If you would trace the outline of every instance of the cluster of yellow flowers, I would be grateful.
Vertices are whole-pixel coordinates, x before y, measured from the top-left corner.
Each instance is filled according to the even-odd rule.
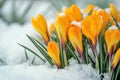
[[[110,11],[107,11],[103,9],[101,9],[94,5],[88,5],[88,6],[84,11],[80,10],[80,9],[77,5],[73,5],[65,9],[61,12],[58,12],[56,16],[57,16],[56,20],[56,24],[51,24],[48,31],[48,26],[46,21],[43,15],[39,14],[37,18],[32,18],[32,23],[34,27],[41,35],[45,41],[45,42],[47,46],[48,55],[50,56],[56,65],[60,68],[61,66],[60,53],[60,49],[59,45],[55,41],[51,41],[50,38],[50,36],[54,34],[54,31],[56,31],[58,35],[60,41],[62,45],[63,51],[64,52],[65,52],[66,49],[65,44],[69,40],[74,48],[79,54],[83,64],[84,62],[84,57],[83,52],[84,50],[82,41],[83,39],[83,35],[86,37],[91,44],[93,48],[95,57],[98,57],[97,50],[96,52],[96,47],[100,33],[104,36],[105,42],[104,46],[105,44],[107,47],[107,52],[110,59],[115,51],[116,52],[112,64],[112,67],[115,68],[120,60],[120,47],[117,51],[116,50],[116,48],[118,44],[120,41],[120,32],[119,27],[116,27],[120,21],[120,13],[117,9],[113,4],[110,4]],[[66,54],[64,53],[64,54],[65,62],[67,59]],[[82,14],[88,14],[87,16],[83,17]],[[111,24],[108,29],[106,26],[110,24]],[[67,65],[68,65],[67,61],[66,64]]]

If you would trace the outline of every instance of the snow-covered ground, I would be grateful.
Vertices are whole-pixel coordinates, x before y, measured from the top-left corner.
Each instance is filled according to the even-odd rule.
[[[32,64],[31,66],[27,64],[23,63],[25,64],[14,65],[13,67],[13,65],[1,66],[0,69],[0,80],[100,80],[98,71],[94,70],[91,66],[92,65],[81,65],[75,64],[77,63],[72,64],[64,69],[58,69],[49,67],[45,65],[33,66]]]
[[[25,50],[16,43],[20,43],[26,45],[35,50],[33,46],[27,38],[25,34],[27,34],[26,33],[30,35],[37,34],[33,28],[31,24],[32,23],[27,23],[23,25],[16,24],[6,25],[1,19],[0,22],[1,26],[0,31],[0,57],[3,61],[4,63],[3,65],[0,61],[0,80],[100,80],[100,76],[98,71],[92,68],[90,64],[88,65],[80,65],[76,63],[77,62],[72,59],[70,61],[70,65],[64,69],[57,69],[55,66],[54,68],[49,66],[48,63],[44,64],[38,59],[36,57],[34,64],[34,66],[31,62],[34,56],[33,54],[29,53],[29,60],[27,61],[25,57],[24,51]],[[108,80],[108,76],[107,77],[106,75],[105,80]]]

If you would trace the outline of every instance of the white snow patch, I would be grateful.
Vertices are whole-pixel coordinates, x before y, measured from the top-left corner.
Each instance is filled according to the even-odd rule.
[[[2,66],[0,68],[0,79],[3,80],[100,80],[99,72],[92,68],[91,65],[83,65],[85,64],[81,65],[77,64],[66,67],[68,68],[62,69],[50,68],[44,65],[36,66],[30,66],[26,64],[22,64],[20,65],[16,65],[12,66],[14,65]]]
[[[110,8],[106,8],[105,11],[108,13],[110,13]]]
[[[71,24],[74,25],[79,26],[77,27],[81,28],[81,22],[73,21],[72,20]]]
[[[37,34],[35,30],[33,28],[31,24],[32,23],[26,23],[25,25],[21,25],[17,24],[6,25],[2,22],[0,20],[0,23],[2,23],[0,31],[0,58],[7,64],[17,64],[22,63],[26,60],[24,52],[24,48],[23,48],[16,43],[19,43],[29,47],[30,48],[36,51],[37,52],[38,52],[31,42],[28,39],[25,34],[30,34],[28,35]],[[32,60],[34,56],[34,55],[28,52],[30,60]],[[39,63],[41,62],[39,59]]]
[[[62,11],[59,15],[60,17],[65,16],[65,13],[63,12]]]
[[[112,26],[108,28],[110,29],[108,30],[117,30],[119,28],[116,26]]]

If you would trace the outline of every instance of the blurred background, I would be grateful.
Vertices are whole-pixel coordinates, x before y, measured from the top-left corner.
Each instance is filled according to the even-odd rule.
[[[102,8],[108,8],[110,3],[114,3],[119,9],[120,7],[120,0],[0,0],[0,20],[1,20],[8,24],[15,23],[23,24],[27,21],[30,21],[32,16],[37,16],[38,13],[42,13],[47,19],[51,19],[52,17],[52,20],[55,16],[55,12],[57,11],[59,11],[63,8],[71,5],[72,4],[76,4],[81,8],[87,8],[85,7],[89,4],[93,4],[98,6]]]

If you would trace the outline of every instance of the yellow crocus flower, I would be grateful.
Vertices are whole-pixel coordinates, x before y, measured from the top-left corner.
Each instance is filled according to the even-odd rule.
[[[56,28],[58,35],[59,38],[62,43],[66,42],[67,40],[67,30],[69,26],[70,23],[69,22],[66,16],[64,15],[59,15],[56,20]]]
[[[60,53],[58,44],[55,42],[48,42],[48,47],[47,48],[48,54],[52,59],[58,68],[62,67],[61,66],[60,57]]]
[[[95,6],[91,4],[90,3],[84,11],[86,13],[90,13],[95,7]]]
[[[78,6],[73,4],[70,8],[65,9],[64,11],[67,17],[70,22],[75,21],[79,22],[80,21],[82,20],[82,14]]]
[[[118,30],[116,26],[113,26],[108,29],[108,30],[105,32],[105,41],[107,46],[107,50],[109,55],[112,55],[112,52],[115,50],[118,43],[120,41],[120,30],[119,29]],[[114,28],[114,29],[111,29],[111,28]],[[116,28],[116,29],[115,29]]]
[[[54,33],[55,29],[55,24],[53,23],[51,23],[49,27],[49,35],[52,35]]]
[[[102,20],[102,32],[104,35],[106,28],[107,24],[111,21],[112,21],[112,18],[109,13],[108,14],[105,10],[101,9],[97,9],[93,11],[91,15],[91,16],[96,17],[96,16],[100,16]]]
[[[48,29],[46,20],[45,19],[43,15],[39,14],[37,17],[37,18],[32,17],[32,22],[33,26],[35,29],[37,31],[41,34],[46,43],[49,41]]]
[[[120,22],[120,13],[114,5],[115,4],[110,4],[110,10],[113,17],[119,22]]]
[[[98,39],[98,36],[100,32],[102,24],[102,20],[101,20],[100,16],[93,17],[91,16],[87,16],[82,22],[82,31],[85,36],[89,39],[93,46],[94,48],[96,45],[96,43]]]
[[[79,49],[81,52],[82,54],[83,52],[82,39],[82,33],[79,27],[74,25],[71,25],[69,29],[68,30],[68,37],[69,39],[76,51]]]
[[[112,64],[113,69],[115,69],[120,60],[120,47],[115,54]]]

